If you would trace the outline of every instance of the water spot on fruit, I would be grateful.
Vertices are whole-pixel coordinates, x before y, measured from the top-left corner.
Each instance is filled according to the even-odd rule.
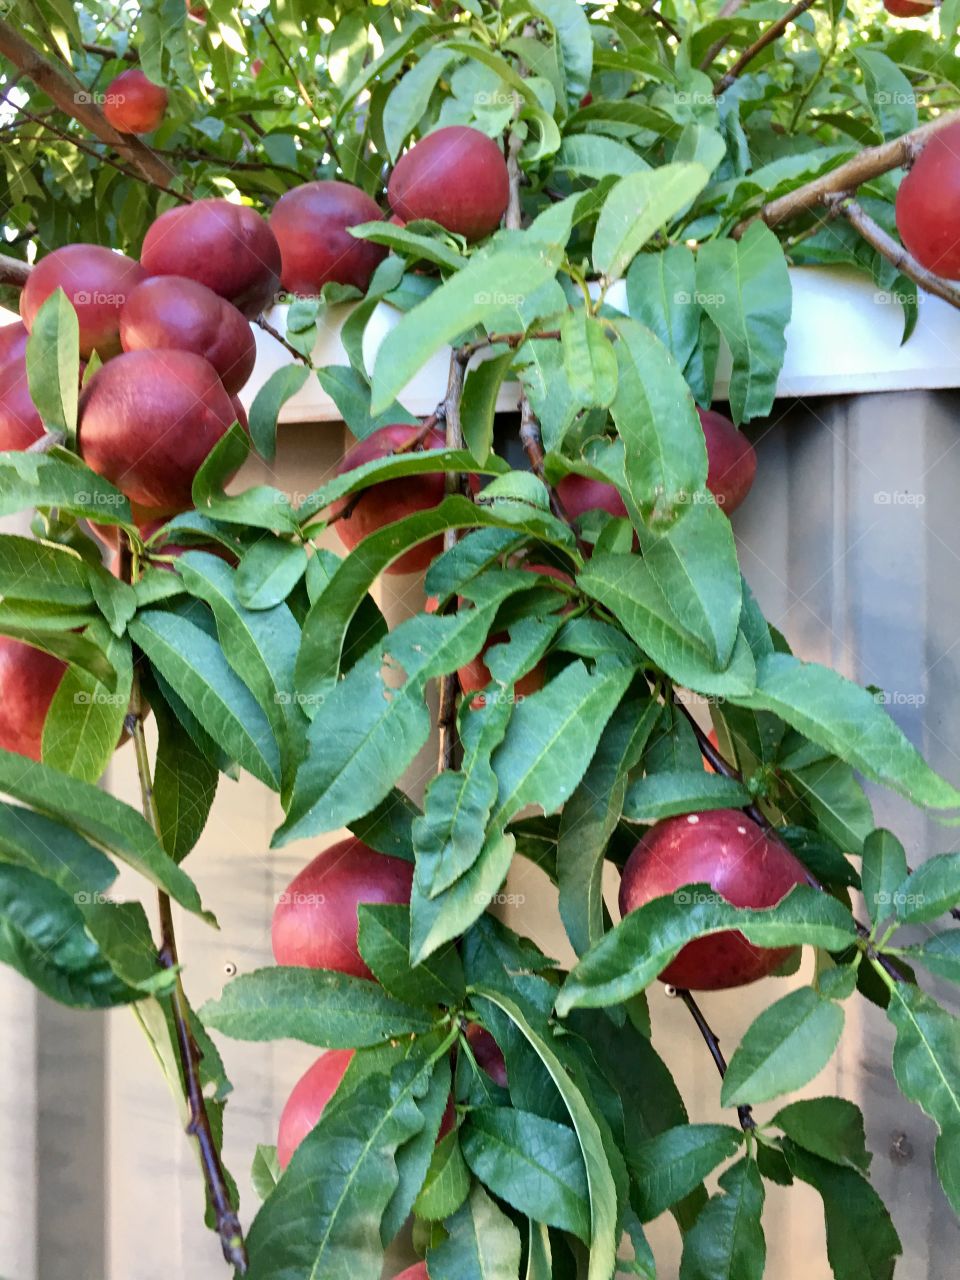
[[[692,825],[699,823],[699,815],[695,814],[691,814],[687,816],[687,822]]]
[[[738,826],[737,830],[739,834],[743,835],[747,835],[747,829],[742,826]]]

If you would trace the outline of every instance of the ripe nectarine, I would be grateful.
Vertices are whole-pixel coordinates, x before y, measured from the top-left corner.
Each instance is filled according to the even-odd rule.
[[[420,1262],[406,1269],[395,1277],[395,1280],[429,1280],[429,1274],[425,1262]]]
[[[336,520],[334,526],[343,545],[351,551],[376,530],[416,512],[436,507],[443,499],[445,491],[444,475],[438,472],[384,481],[365,490],[348,515]],[[411,424],[392,424],[378,429],[349,449],[338,466],[337,475],[343,474],[375,459],[382,458],[407,445],[417,436],[421,428]],[[392,574],[422,572],[443,549],[442,537],[436,537],[415,546],[398,558],[385,572]],[[442,432],[433,429],[426,438],[423,446],[432,449],[444,447],[445,438]],[[353,494],[332,504],[328,514],[331,519],[353,504]]]
[[[127,352],[102,367],[89,381],[80,396],[78,437],[81,456],[94,471],[111,481],[133,501],[157,517],[192,507],[191,484],[201,464],[235,419],[234,407],[212,365],[200,355],[183,351],[161,350]]]
[[[360,189],[346,182],[326,180],[307,183],[292,189],[278,200],[270,216],[270,226],[280,247],[282,264],[281,283],[283,289],[298,295],[316,295],[326,283],[334,282],[366,290],[375,269],[389,252],[385,246],[355,238],[347,229],[362,223],[382,220],[382,212],[370,196]]]
[[[363,903],[407,903],[410,899],[414,866],[402,859],[378,853],[352,836],[324,850],[291,881],[274,910],[272,929],[273,951],[277,964],[329,969],[367,978],[373,977],[358,949],[358,904]]]
[[[571,473],[561,478],[555,486],[555,490],[567,515],[574,520],[593,510],[603,510],[612,516],[626,518],[628,514],[621,495],[614,485],[576,474]]]
[[[932,2],[924,2],[924,0],[884,0],[884,9],[893,16],[904,17],[913,17],[922,16],[932,11],[935,6]]]
[[[30,395],[25,359],[22,355],[0,366],[0,451],[13,450],[24,450],[44,435],[44,426],[41,416]]]
[[[141,252],[141,263],[147,274],[185,276],[203,284],[235,305],[244,315],[254,316],[270,304],[277,290],[281,266],[280,249],[268,224],[253,208],[212,197],[172,208],[160,215],[147,230]]]
[[[278,1127],[277,1158],[281,1169],[285,1169],[296,1149],[317,1124],[326,1106],[338,1087],[353,1056],[353,1050],[328,1050],[313,1064],[295,1085],[283,1109]]]
[[[0,636],[0,747],[40,761],[43,726],[52,700],[68,667],[62,660],[30,645],[4,636]]]
[[[120,336],[124,351],[163,349],[190,351],[206,358],[215,369],[228,393],[233,395],[245,384],[253,370],[256,359],[256,346],[249,322],[238,309],[207,287],[189,278],[174,276],[159,276],[146,279],[132,291],[120,314]]]
[[[762,908],[774,906],[796,885],[806,883],[806,870],[790,851],[737,810],[719,810],[664,819],[647,830],[625,864],[620,890],[620,912],[625,916],[655,898],[668,895],[688,884],[706,883],[727,902],[740,907]],[[704,937],[687,944],[660,975],[662,981],[687,990],[717,990],[742,986],[773,973],[791,954],[792,948],[761,949],[748,942],[740,932],[731,930]]]
[[[21,358],[25,356],[28,335],[26,327],[21,321],[0,325],[0,367],[15,359]]]
[[[729,515],[739,507],[751,489],[755,477],[757,462],[755,451],[747,438],[730,420],[717,412],[697,408],[706,441],[708,464],[707,487],[724,513]]]
[[[508,1080],[504,1056],[492,1034],[478,1024],[470,1023],[465,1034],[478,1065],[487,1073],[496,1084],[502,1088],[508,1088]]]
[[[506,209],[509,197],[509,181],[506,163],[501,148],[485,134],[469,126],[452,125],[438,129],[422,138],[399,159],[389,179],[388,198],[391,210],[405,220],[428,219],[471,240],[477,240],[496,230]]]
[[[120,132],[139,135],[153,132],[163,120],[168,103],[168,97],[166,89],[150,80],[140,68],[131,68],[117,75],[109,84],[103,101],[103,113],[110,125]]]
[[[119,312],[135,286],[145,279],[147,273],[142,266],[124,255],[98,245],[78,243],[57,248],[40,260],[30,273],[21,293],[20,313],[27,330],[32,331],[33,322],[41,306],[58,287],[63,289],[78,316],[80,337],[80,355],[87,359],[95,349],[104,361],[120,351]]]
[[[957,210],[960,199],[960,121],[940,129],[929,138],[898,190],[895,207],[897,228],[904,245],[923,267],[943,277],[954,280],[960,279],[960,236],[957,225]]]

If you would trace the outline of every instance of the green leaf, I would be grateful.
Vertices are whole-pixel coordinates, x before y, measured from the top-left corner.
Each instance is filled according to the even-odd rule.
[[[604,727],[629,686],[634,673],[630,667],[619,666],[590,673],[583,662],[575,661],[541,690],[514,707],[503,741],[494,754],[492,763],[498,782],[498,795],[491,827],[502,826],[526,805],[535,804],[546,814],[554,812],[567,800],[581,780],[600,740]]]
[[[385,245],[407,258],[409,262],[425,261],[436,264],[448,271],[458,271],[464,266],[467,260],[462,253],[450,247],[447,238],[441,239],[442,229],[435,223],[426,224],[436,229],[437,234],[422,234],[403,226],[381,221],[376,221],[354,225],[348,231],[357,238]]]
[[[840,952],[853,943],[857,934],[849,911],[834,899],[808,886],[797,886],[775,907],[763,909],[734,908],[711,892],[708,886],[696,886],[690,893],[659,898],[630,913],[615,929],[605,935],[572,970],[558,996],[557,1010],[561,1017],[576,1006],[599,1007],[623,1001],[643,990],[670,963],[688,941],[728,929],[738,929],[755,945],[767,948],[806,944]]]
[[[575,134],[564,138],[554,162],[554,169],[597,180],[613,175],[617,177],[647,170],[650,166],[631,147],[604,136],[591,134]],[[635,262],[642,261],[638,257]]]
[[[250,454],[250,439],[246,432],[235,422],[214,446],[195,475],[192,488],[192,497],[197,510],[210,520],[231,524],[250,525],[268,530],[300,535],[300,524],[286,495],[273,487],[260,485],[252,486],[235,495],[228,495],[224,488]]]
[[[565,94],[568,105],[572,107],[578,104],[589,88],[592,72],[593,43],[591,29],[585,11],[576,0],[534,0],[531,6],[534,12],[546,18],[555,33],[560,52]]]
[[[699,301],[728,344],[733,358],[729,397],[733,419],[739,423],[770,412],[786,347],[784,332],[791,315],[792,299],[791,286],[783,249],[775,234],[761,221],[753,221],[739,241],[720,237],[701,244],[697,254],[696,275]]]
[[[206,1003],[200,1011],[203,1023],[236,1039],[259,1041],[288,1038],[325,1048],[363,1048],[395,1037],[429,1031],[435,1023],[434,1015],[389,996],[376,982],[333,971],[277,966],[237,977],[226,986],[218,999]]]
[[[382,128],[390,162],[395,163],[405,140],[423,120],[436,84],[455,56],[439,44],[422,55],[411,69],[405,73],[392,90],[383,109]]]
[[[256,394],[249,411],[249,429],[254,448],[268,462],[273,461],[276,451],[276,435],[278,418],[282,406],[303,388],[310,371],[304,364],[291,363],[274,371]]]
[[[470,1186],[471,1178],[460,1149],[458,1132],[454,1130],[443,1137],[436,1146],[422,1187],[413,1207],[417,1217],[430,1221],[439,1221],[452,1215],[460,1208],[467,1196]]]
[[[89,579],[94,599],[114,636],[121,638],[125,633],[127,625],[135,613],[138,606],[137,594],[133,586],[116,578],[113,574],[99,566],[87,565]]]
[[[173,613],[150,609],[140,612],[130,626],[130,635],[200,722],[244,768],[275,791],[279,786],[280,764],[277,744],[264,711],[228,663],[223,650],[201,627]]]
[[[449,1056],[443,1055],[436,1060],[426,1093],[419,1103],[424,1120],[423,1129],[398,1150],[397,1161],[399,1179],[397,1187],[386,1208],[381,1223],[381,1239],[385,1246],[399,1233],[408,1218],[428,1172],[445,1112],[451,1098],[451,1068]]]
[[[533,1028],[514,1001],[487,987],[477,986],[475,995],[488,1001],[506,1014],[541,1060],[563,1100],[575,1129],[585,1164],[590,1204],[591,1226],[590,1251],[587,1280],[607,1280],[614,1270],[618,1243],[616,1187],[604,1147],[602,1131],[585,1099],[570,1077],[562,1061],[548,1041]]]
[[[410,964],[410,912],[405,905],[360,903],[358,907],[358,938],[360,953],[376,979],[391,996],[412,1005],[434,1005],[455,1006],[462,1002],[465,992],[463,969],[457,949],[452,944],[414,968]]]
[[[203,914],[200,898],[190,878],[167,856],[155,834],[139,812],[92,785],[6,751],[0,751],[0,790],[47,815],[63,822],[81,835],[127,862],[186,909],[197,914]]]
[[[705,487],[707,472],[706,444],[693,399],[681,370],[660,341],[650,330],[634,320],[621,320],[616,325],[620,338],[616,346],[620,380],[611,410],[624,446],[624,473],[628,491],[645,522],[651,525],[669,519]]]
[[[85,629],[84,636],[101,647],[116,676],[112,689],[78,667],[69,667],[60,680],[44,721],[42,740],[42,762],[91,784],[99,780],[116,750],[121,737],[130,699],[132,680],[132,660],[130,643],[112,635],[103,621],[98,620]]]
[[[461,402],[461,424],[464,440],[468,449],[478,463],[483,464],[488,461],[493,445],[494,421],[498,396],[504,380],[514,360],[514,352],[508,351],[483,361],[467,374]]]
[[[25,451],[8,451],[0,454],[0,517],[32,508],[58,508],[61,512],[107,524],[132,524],[132,515],[128,501],[118,489],[91,471],[76,458],[61,451],[44,454],[32,454]]]
[[[672,816],[715,809],[742,808],[751,803],[751,795],[742,784],[719,775],[707,774],[702,768],[697,772],[666,772],[649,774],[633,783],[628,791],[624,807],[624,817],[629,821],[649,822]]]
[[[251,1167],[251,1182],[255,1192],[262,1202],[272,1194],[281,1176],[276,1147],[258,1143]]]
[[[416,418],[395,401],[380,414],[371,417],[370,410],[370,387],[368,381],[354,367],[331,365],[316,370],[316,376],[325,393],[333,400],[344,422],[358,439],[362,439],[383,426],[395,423],[417,423]]]
[[[773,712],[814,742],[846,760],[867,777],[903,795],[916,804],[933,808],[960,807],[960,791],[934,773],[873,696],[837,673],[816,663],[804,663],[786,653],[775,653],[757,663],[757,689],[751,696],[731,695],[732,702]]]
[[[615,398],[618,386],[617,356],[599,321],[581,308],[566,310],[561,320],[561,346],[567,383],[573,395],[581,406],[607,408]]]
[[[883,1202],[868,1181],[856,1170],[834,1164],[787,1142],[784,1147],[790,1169],[794,1175],[815,1188],[822,1198],[826,1225],[828,1258],[836,1280],[890,1280],[894,1273],[895,1258],[902,1252],[901,1244]]]
[[[508,249],[479,255],[405,315],[389,333],[378,350],[374,371],[371,410],[375,414],[386,408],[432,354],[486,320],[502,317],[505,312],[516,311],[518,325],[522,318],[517,308],[539,288],[553,278],[559,266],[560,249],[539,244],[523,249]]]
[[[573,1130],[525,1111],[496,1107],[482,1107],[471,1111],[461,1131],[461,1144],[464,1158],[476,1176],[501,1199],[532,1219],[572,1233],[587,1244],[590,1237],[590,1215],[586,1174],[579,1143]]]
[[[766,1258],[766,1248],[761,1219],[764,1202],[763,1181],[754,1159],[745,1157],[724,1172],[718,1181],[723,1193],[714,1196],[702,1210],[692,1230],[685,1236],[680,1271],[681,1280],[762,1280]]]
[[[494,832],[485,844],[478,858],[468,871],[446,890],[432,898],[428,897],[421,881],[419,869],[415,875],[411,903],[411,959],[418,965],[440,947],[466,931],[494,901],[512,862],[515,846],[514,836]]]
[[[0,861],[0,961],[13,967],[49,997],[69,1006],[91,1009],[109,1008],[138,998],[138,994],[119,980],[94,940],[86,931],[80,906],[59,886],[25,868]]]
[[[654,663],[679,683],[700,693],[742,697],[752,691],[755,683],[755,665],[745,638],[738,637],[728,665],[718,670],[712,657],[678,621],[667,598],[642,558],[631,555],[596,554],[577,577],[578,586],[614,613],[629,635]]]
[[[305,573],[307,566],[306,548],[300,544],[265,538],[257,543],[244,555],[236,572],[235,584],[238,601],[246,608],[253,610],[265,610],[275,607],[287,599]]]
[[[479,1185],[474,1185],[466,1202],[446,1223],[447,1238],[427,1251],[427,1264],[430,1280],[517,1280],[521,1258],[521,1244],[519,1232],[509,1218],[496,1206]]]
[[[685,1124],[666,1130],[628,1153],[628,1161],[635,1190],[634,1206],[642,1222],[650,1221],[688,1194],[714,1169],[738,1150],[743,1140],[742,1132],[730,1126],[717,1124]]]
[[[811,987],[802,987],[777,1001],[762,1012],[749,1027],[731,1060],[721,1088],[721,1104],[727,1106],[760,1103],[800,1088],[814,1078],[826,1065],[836,1048],[844,1023],[843,1006],[824,998]]]
[[[582,780],[563,807],[560,821],[557,863],[560,913],[570,941],[579,956],[602,936],[604,924],[602,881],[605,849],[621,817],[627,786],[627,773],[637,762],[660,714],[660,704],[652,698],[631,698],[620,705],[610,719],[599,742],[596,752]]]
[[[0,861],[11,862],[53,882],[63,889],[80,904],[104,893],[116,878],[117,869],[103,853],[78,834],[67,827],[31,810],[0,801]]]
[[[907,949],[909,954],[932,973],[951,981],[960,982],[960,929],[954,929],[933,935],[922,943]]]
[[[893,903],[899,919],[906,923],[919,923],[929,921],[947,912],[960,902],[960,854],[952,853],[931,857],[904,879],[894,892]]]
[[[608,195],[598,218],[592,249],[593,266],[599,272],[611,280],[621,276],[632,259],[654,233],[667,224],[701,192],[709,179],[709,173],[701,164],[666,164],[656,169],[628,174],[619,180]]]
[[[336,501],[386,481],[416,476],[476,470],[478,463],[467,451],[442,448],[434,449],[413,449],[372,459],[328,480],[318,489],[309,494],[297,511],[302,520],[306,520],[323,511]],[[492,457],[482,469],[492,474],[507,472],[506,465],[498,457]]]
[[[887,830],[879,829],[871,832],[863,844],[861,877],[863,894],[871,920],[878,924],[897,911],[895,894],[907,877],[908,869],[905,851],[896,836]]]
[[[871,805],[851,767],[835,757],[830,757],[803,768],[782,770],[785,780],[795,787],[816,821],[818,828],[842,849],[857,854],[861,852],[865,840],[875,826]]]
[[[849,1100],[833,1097],[823,1097],[802,1100],[786,1105],[774,1116],[771,1123],[779,1126],[794,1143],[828,1161],[866,1172],[872,1158],[866,1147],[863,1116],[859,1107]]]
[[[681,370],[685,368],[697,345],[700,329],[700,306],[696,299],[696,259],[692,249],[682,245],[673,245],[661,252],[636,256],[626,275],[627,300],[631,318],[650,329],[668,349]]]
[[[68,440],[74,439],[76,434],[79,387],[79,325],[76,312],[62,289],[58,287],[45,301],[33,319],[26,351],[26,365],[30,395],[47,429],[62,431]]]
[[[354,1091],[336,1095],[325,1109],[320,1122],[299,1146],[273,1195],[260,1209],[247,1235],[250,1280],[276,1280],[280,1275],[295,1280],[324,1276],[350,1276],[357,1280],[378,1280],[384,1260],[380,1234],[381,1218],[398,1185],[397,1150],[421,1131],[424,1121],[416,1101],[426,1090],[433,1066],[414,1059],[402,1061],[389,1075],[375,1074],[362,1081]]]
[[[916,96],[911,82],[897,64],[886,54],[877,49],[857,48],[852,52],[862,71],[865,102],[884,139],[897,137],[917,127],[918,120]]]
[[[190,853],[203,833],[216,794],[219,772],[216,761],[208,759],[198,748],[191,737],[162,699],[158,698],[151,703],[158,730],[158,747],[155,760],[153,785],[162,842],[170,857],[179,862]]]
[[[922,1108],[937,1124],[940,1130],[936,1145],[936,1162],[943,1188],[955,1211],[960,1213],[960,1182],[956,1161],[951,1152],[960,1138],[960,1022],[912,983],[891,983],[887,1014],[897,1033],[893,1056],[894,1075],[903,1094]]]
[[[93,600],[89,566],[73,550],[6,533],[0,537],[0,596],[17,600],[53,603],[67,607],[88,608]]]

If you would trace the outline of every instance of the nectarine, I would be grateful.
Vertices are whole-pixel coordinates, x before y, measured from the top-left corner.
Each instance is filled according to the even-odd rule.
[[[26,327],[21,321],[0,325],[0,367],[11,361],[25,356],[28,335]]]
[[[153,132],[163,120],[168,103],[168,95],[166,89],[150,80],[140,68],[130,68],[117,75],[107,87],[103,103],[103,113],[110,125],[120,132],[131,134],[145,134]]]
[[[324,850],[293,879],[275,907],[272,925],[272,946],[277,964],[329,969],[367,978],[373,977],[358,949],[358,906],[362,903],[409,903],[414,867],[402,859],[378,853],[352,836]]]
[[[884,0],[884,9],[893,16],[904,17],[913,17],[922,16],[932,11],[935,6],[932,2],[923,2],[923,0]]]
[[[443,499],[445,491],[444,475],[438,472],[385,481],[366,489],[354,504],[352,495],[332,504],[328,515],[332,519],[351,506],[350,514],[337,519],[334,526],[343,545],[350,551],[376,530],[416,512],[436,507]],[[421,428],[411,424],[393,424],[378,429],[349,449],[338,466],[337,474],[343,474],[375,459],[382,458],[407,445],[417,436]],[[392,574],[423,572],[443,547],[442,536],[416,545],[398,558],[385,572]],[[429,449],[444,448],[445,437],[439,430],[432,430],[423,443]]]
[[[25,449],[43,436],[45,429],[41,416],[30,395],[25,359],[22,355],[0,366],[0,451]]]
[[[621,495],[614,485],[576,474],[571,473],[561,478],[556,485],[555,490],[567,515],[572,519],[577,519],[592,510],[602,510],[615,517],[625,518],[628,514]]]
[[[120,311],[135,286],[145,279],[147,274],[143,267],[124,255],[98,245],[75,243],[56,249],[40,260],[30,273],[21,293],[20,313],[27,330],[32,331],[33,322],[41,306],[58,287],[62,289],[78,315],[81,357],[88,358],[95,349],[104,361],[120,352],[119,323]]]
[[[719,810],[664,819],[647,830],[625,864],[620,890],[620,912],[625,916],[655,898],[671,894],[686,884],[707,883],[722,898],[737,907],[761,908],[774,906],[796,885],[806,883],[806,870],[790,851],[737,810]],[[742,986],[773,973],[791,954],[792,948],[757,948],[738,931],[727,931],[690,941],[660,975],[662,981],[684,989],[717,990]]]
[[[706,441],[708,464],[707,487],[724,513],[730,515],[744,501],[752,486],[755,477],[757,462],[755,451],[747,438],[730,420],[717,412],[697,408]]]
[[[53,698],[67,669],[67,664],[60,659],[20,641],[0,635],[0,747],[40,761],[43,726]]]
[[[348,229],[361,223],[381,220],[382,212],[370,196],[347,182],[326,180],[307,183],[290,190],[277,201],[270,216],[270,226],[280,247],[282,264],[281,285],[284,290],[301,295],[316,295],[329,282],[354,286],[364,292],[376,268],[388,253],[387,247],[353,237]]]
[[[157,517],[182,511],[192,507],[191,486],[196,473],[213,447],[235,420],[234,406],[211,364],[199,355],[186,351],[159,350],[127,352],[102,367],[89,381],[80,396],[78,437],[81,456],[94,471],[107,478],[131,499]]]
[[[477,240],[496,230],[506,209],[509,197],[509,181],[506,163],[501,148],[484,133],[469,126],[451,125],[438,129],[422,138],[398,160],[388,182],[388,198],[391,210],[405,220],[428,219],[471,240]]]
[[[353,1056],[353,1050],[329,1050],[313,1064],[295,1085],[283,1109],[278,1127],[277,1156],[281,1169],[285,1169],[296,1149],[317,1124],[327,1104],[338,1088]]]
[[[929,138],[898,190],[895,209],[897,229],[906,248],[928,270],[949,279],[960,279],[960,229],[957,218],[957,210],[960,199],[960,121],[940,129]]]
[[[168,349],[190,351],[205,357],[215,369],[228,393],[233,395],[245,384],[253,370],[256,359],[256,346],[249,322],[238,309],[207,287],[189,278],[176,276],[159,276],[146,279],[132,291],[120,314],[120,338],[125,351]]]
[[[478,1065],[487,1073],[496,1084],[502,1088],[509,1087],[504,1056],[492,1034],[478,1024],[470,1023],[465,1034]]]
[[[147,274],[185,276],[203,284],[232,303],[247,316],[255,316],[271,302],[277,290],[281,266],[280,249],[268,224],[253,208],[212,197],[172,208],[160,215],[147,230],[141,252],[141,263]]]
[[[420,1262],[406,1269],[395,1277],[395,1280],[429,1280],[429,1274],[425,1262]]]

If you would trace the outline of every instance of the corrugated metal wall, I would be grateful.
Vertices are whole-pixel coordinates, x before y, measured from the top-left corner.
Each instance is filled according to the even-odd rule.
[[[960,486],[960,392],[900,392],[779,406],[757,433],[760,469],[754,492],[735,518],[744,570],[769,618],[786,633],[797,652],[897,695],[889,709],[934,765],[955,782],[960,781],[960,538],[954,513]],[[202,1187],[191,1149],[177,1126],[175,1107],[131,1015],[76,1015],[38,996],[16,974],[0,969],[0,1277],[9,1280],[211,1280],[226,1273],[216,1241],[202,1226]],[[880,1011],[851,1001],[841,1050],[807,1094],[838,1092],[857,1099],[865,1109],[875,1177],[905,1243],[900,1280],[947,1280],[960,1253],[960,1230],[937,1186],[932,1163],[933,1126],[899,1098],[890,1076],[890,1036]],[[317,847],[312,843],[269,852],[269,838],[281,815],[275,798],[254,782],[223,783],[207,832],[190,865],[205,900],[220,916],[220,933],[181,917],[179,928],[189,994],[197,1004],[219,990],[228,974],[270,963],[269,925],[275,896]],[[274,1141],[277,1117],[292,1084],[315,1055],[296,1044],[254,1045],[223,1041],[223,1052],[235,1089],[227,1114],[226,1161],[241,1183],[243,1218],[248,1222],[257,1204],[246,1174],[256,1143]],[[778,1280],[827,1280],[819,1202],[810,1189],[769,1187],[767,1204],[768,1274]],[[654,990],[650,993],[658,1046],[678,1075],[695,1121],[718,1118],[718,1077],[683,1009]],[[312,489],[343,449],[342,427],[285,427],[272,482],[300,494]],[[525,866],[515,872],[509,889],[526,900],[508,911],[552,953],[565,955],[549,904],[551,891],[539,873]],[[901,833],[912,861],[957,846],[954,832],[926,821],[905,803],[882,794],[875,816]],[[770,995],[748,991],[705,996],[703,1005],[729,1050]],[[652,1229],[663,1277],[676,1276],[678,1251],[675,1230],[665,1221]],[[419,584],[395,578],[384,603],[395,619],[421,602]],[[132,760],[125,750],[111,769],[108,786],[133,804],[138,797]],[[410,790],[417,790],[431,764],[411,770]],[[409,1258],[398,1248],[386,1275]],[[132,876],[116,892],[134,892]]]

